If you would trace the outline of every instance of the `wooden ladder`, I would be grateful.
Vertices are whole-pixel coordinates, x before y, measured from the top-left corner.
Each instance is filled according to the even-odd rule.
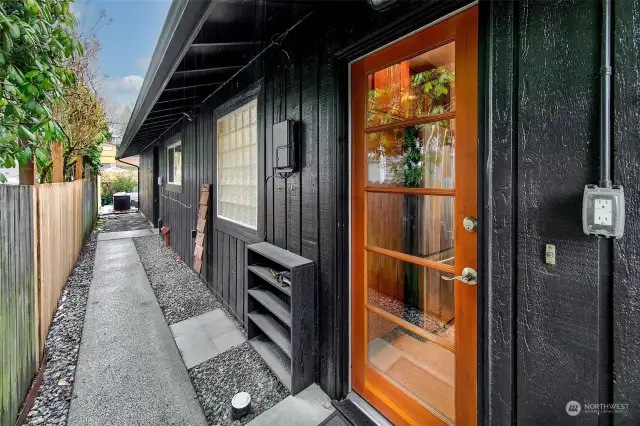
[[[204,246],[206,222],[207,216],[210,192],[210,184],[203,184],[201,187],[201,192],[199,202],[199,207],[197,227],[196,244],[194,252],[194,257],[193,268],[196,272],[200,273],[202,265]]]

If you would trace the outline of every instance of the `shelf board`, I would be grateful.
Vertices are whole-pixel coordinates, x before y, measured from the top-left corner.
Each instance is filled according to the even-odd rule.
[[[285,387],[291,392],[291,374],[290,361],[287,357],[268,337],[262,335],[248,341],[265,362],[269,368]]]
[[[293,269],[302,266],[308,265],[314,263],[310,260],[302,257],[296,254],[266,242],[261,242],[259,243],[249,245],[248,248],[256,253],[269,259],[283,266],[288,269]]]
[[[248,290],[248,293],[259,303],[271,312],[288,326],[291,327],[292,322],[291,317],[291,311],[290,306],[265,287],[259,287]]]
[[[248,265],[248,270],[252,272],[260,278],[279,290],[291,297],[291,286],[282,286],[275,277],[271,274],[271,268],[264,266],[252,265]]]
[[[255,311],[248,314],[248,318],[253,321],[255,325],[263,331],[275,344],[279,346],[286,355],[291,359],[291,343],[290,332],[278,323],[270,314]]]

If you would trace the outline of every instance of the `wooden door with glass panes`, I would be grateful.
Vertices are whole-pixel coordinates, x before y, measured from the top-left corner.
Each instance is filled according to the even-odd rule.
[[[354,63],[351,68],[352,177],[352,383],[354,390],[396,424],[447,424],[476,425],[477,289],[474,274],[477,267],[477,235],[475,229],[477,204],[477,7],[473,7]]]

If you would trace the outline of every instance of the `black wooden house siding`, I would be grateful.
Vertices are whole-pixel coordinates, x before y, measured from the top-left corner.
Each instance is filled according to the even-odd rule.
[[[266,214],[266,236],[256,239],[229,230],[223,226],[211,226],[215,221],[214,203],[209,217],[202,277],[240,321],[245,322],[246,314],[243,295],[247,286],[245,250],[247,244],[265,240],[314,261],[318,269],[318,383],[332,398],[343,396],[348,390],[348,360],[344,355],[347,335],[339,331],[348,325],[348,282],[338,275],[345,270],[345,258],[338,259],[337,254],[346,248],[339,244],[344,235],[335,235],[338,225],[346,231],[344,215],[348,178],[338,178],[338,169],[346,170],[345,137],[339,133],[347,104],[338,105],[346,94],[346,84],[341,90],[337,82],[346,73],[348,56],[361,55],[383,43],[397,39],[412,29],[418,28],[468,2],[450,4],[435,2],[416,8],[403,7],[384,14],[373,11],[364,3],[339,3],[344,12],[339,19],[329,9],[319,9],[284,40],[283,46],[290,58],[273,48],[241,74],[238,79],[217,94],[210,105],[201,108],[192,122],[184,120],[164,134],[158,144],[160,155],[160,175],[166,177],[166,145],[181,137],[183,149],[182,193],[161,190],[159,218],[171,229],[171,245],[188,265],[192,265],[194,244],[190,233],[196,226],[200,184],[209,183],[216,189],[216,122],[222,115],[216,108],[243,93],[250,85],[262,82],[258,100],[259,116],[259,138],[263,138],[266,155],[262,159],[268,177],[272,166],[272,124],[288,119],[297,120],[300,140],[300,170],[286,181],[278,178],[268,180],[266,202],[260,201],[262,214]],[[154,179],[149,177],[153,162],[153,148],[149,147],[141,153],[141,186],[154,185]],[[149,187],[146,195],[141,195],[141,211],[150,219],[152,204]],[[291,7],[291,25],[303,18],[310,10]],[[379,39],[383,26],[398,19],[402,20],[385,33],[386,40]],[[262,28],[260,22],[266,22],[263,9],[256,12],[256,28]],[[356,28],[347,18],[355,15],[363,17]],[[259,214],[257,226],[264,228],[265,217]],[[412,10],[412,17],[407,19],[406,10]]]
[[[640,417],[640,288],[640,146],[640,78],[640,5],[634,1],[614,2],[614,181],[625,186],[628,220],[623,240],[611,241],[585,236],[581,230],[581,201],[584,184],[598,182],[598,142],[600,2],[593,0],[561,1],[480,1],[480,61],[479,168],[481,227],[479,242],[479,372],[480,424],[598,424],[598,415],[565,416],[567,401],[630,403],[628,411],[611,416],[612,424],[635,425]],[[318,382],[331,397],[342,397],[348,389],[348,303],[347,186],[348,88],[347,63],[430,22],[466,2],[435,2],[404,5],[380,14],[361,2],[339,2],[319,9],[282,43],[292,61],[283,77],[285,57],[274,48],[212,99],[212,105],[199,110],[193,122],[181,121],[160,142],[160,171],[165,176],[166,141],[180,133],[184,149],[182,193],[164,193],[192,208],[160,196],[160,217],[171,230],[171,244],[189,266],[193,261],[193,243],[190,232],[196,225],[199,184],[216,184],[215,160],[216,108],[262,78],[259,108],[267,174],[272,164],[271,124],[286,118],[299,120],[302,168],[287,181],[270,179],[262,212],[266,215],[266,240],[315,261],[318,268],[319,357]],[[242,322],[246,313],[240,295],[246,290],[245,247],[254,240],[209,225],[203,277]],[[153,152],[150,146],[141,155],[141,210],[151,218]],[[559,262],[554,267],[544,264],[544,244],[556,244]],[[268,17],[258,8],[255,26],[270,34]],[[292,23],[308,12],[292,9]]]
[[[601,4],[594,0],[571,1],[481,2],[481,37],[486,37],[481,53],[480,76],[484,93],[480,146],[485,155],[480,161],[484,190],[484,261],[485,285],[481,285],[484,299],[482,373],[485,425],[512,424],[550,425],[595,424],[636,425],[640,423],[640,261],[640,143],[640,80],[637,73],[640,60],[640,2],[620,0],[614,2],[613,47],[614,94],[613,105],[614,182],[625,187],[626,223],[624,238],[614,241],[583,235],[581,225],[582,192],[585,184],[599,182],[599,99]],[[614,402],[628,405],[628,410],[601,416],[585,413],[572,418],[564,414],[565,404],[573,399],[581,403]],[[558,265],[545,265],[543,252],[547,243],[556,245]]]

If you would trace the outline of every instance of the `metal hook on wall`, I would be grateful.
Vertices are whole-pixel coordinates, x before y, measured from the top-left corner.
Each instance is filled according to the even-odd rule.
[[[280,52],[284,54],[286,56],[287,60],[287,65],[284,66],[288,69],[289,69],[291,65],[291,60],[290,56],[286,50],[282,47],[282,42],[281,44],[282,39],[286,36],[287,33],[285,33],[281,35],[274,34],[271,38],[272,45],[277,46],[280,50]]]

